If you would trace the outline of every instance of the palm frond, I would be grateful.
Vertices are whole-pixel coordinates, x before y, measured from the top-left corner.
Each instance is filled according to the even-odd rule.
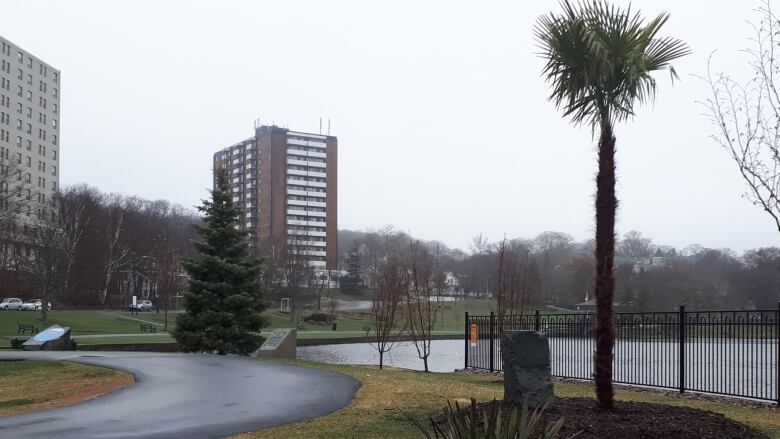
[[[574,4],[564,0],[560,3],[563,10],[560,14],[551,13],[538,18],[534,32],[540,56],[546,60],[543,72],[545,79],[551,86],[550,100],[577,124],[584,123],[593,127],[626,119],[634,115],[634,104],[653,101],[658,85],[651,73],[668,69],[673,80],[678,78],[671,62],[691,52],[681,40],[668,37],[659,38],[658,33],[669,18],[669,13],[663,13],[646,23],[639,11],[633,13],[630,6],[624,10],[601,0]]]

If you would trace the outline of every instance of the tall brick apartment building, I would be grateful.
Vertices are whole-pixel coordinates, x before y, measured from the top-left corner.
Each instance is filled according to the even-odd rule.
[[[303,253],[315,270],[337,270],[337,161],[338,143],[335,136],[298,132],[272,125],[256,127],[254,136],[219,151],[213,157],[214,170],[222,166],[228,170],[234,202],[244,210],[240,226],[249,233],[260,254],[268,255],[292,244]]]

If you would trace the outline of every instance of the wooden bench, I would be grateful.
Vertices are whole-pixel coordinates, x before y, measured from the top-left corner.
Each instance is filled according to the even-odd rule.
[[[307,328],[305,324],[300,324],[296,326],[296,330],[299,332],[302,332],[307,330]]]
[[[157,327],[151,324],[147,324],[141,323],[140,326],[140,330],[141,332],[145,332],[156,333],[157,331]]]
[[[38,328],[33,325],[34,324],[24,323],[18,323],[18,329],[17,334],[24,334],[29,332],[31,334],[35,334],[39,332]]]

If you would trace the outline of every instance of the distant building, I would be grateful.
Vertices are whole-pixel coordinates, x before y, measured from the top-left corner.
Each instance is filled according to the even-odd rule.
[[[336,136],[298,132],[276,126],[261,126],[256,128],[254,136],[219,151],[213,156],[214,170],[222,166],[228,170],[234,202],[244,210],[239,226],[248,232],[261,254],[267,255],[283,246],[293,245],[305,255],[309,263],[317,270],[337,270],[337,162],[338,144]]]
[[[440,287],[441,288],[438,294],[442,296],[463,296],[464,294],[463,290],[460,286],[460,281],[458,277],[451,271],[446,271],[443,275],[442,283]]]
[[[652,257],[642,258],[638,258],[634,260],[633,266],[633,270],[635,273],[651,271],[660,269],[670,267],[672,263],[672,258],[667,256],[654,256]]]
[[[0,158],[3,165],[2,172],[15,172],[16,178],[4,178],[6,184],[0,190],[6,194],[16,190],[19,202],[12,205],[3,205],[0,209],[16,209],[21,219],[42,215],[44,207],[59,187],[60,131],[60,105],[61,83],[60,71],[4,38],[0,36]]]

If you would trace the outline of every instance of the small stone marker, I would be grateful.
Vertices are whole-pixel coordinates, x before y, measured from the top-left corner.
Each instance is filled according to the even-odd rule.
[[[504,375],[504,400],[520,406],[526,400],[530,409],[544,404],[553,400],[553,386],[551,376],[550,350],[547,337],[542,333],[534,331],[504,331],[501,341],[501,346]]]
[[[268,338],[258,350],[256,354],[263,357],[296,359],[297,337],[296,330],[291,328],[282,328],[274,330]]]
[[[23,343],[24,350],[28,351],[43,350],[68,350],[72,349],[71,345],[70,336],[71,329],[68,327],[61,327],[55,324],[37,334],[32,338]]]

